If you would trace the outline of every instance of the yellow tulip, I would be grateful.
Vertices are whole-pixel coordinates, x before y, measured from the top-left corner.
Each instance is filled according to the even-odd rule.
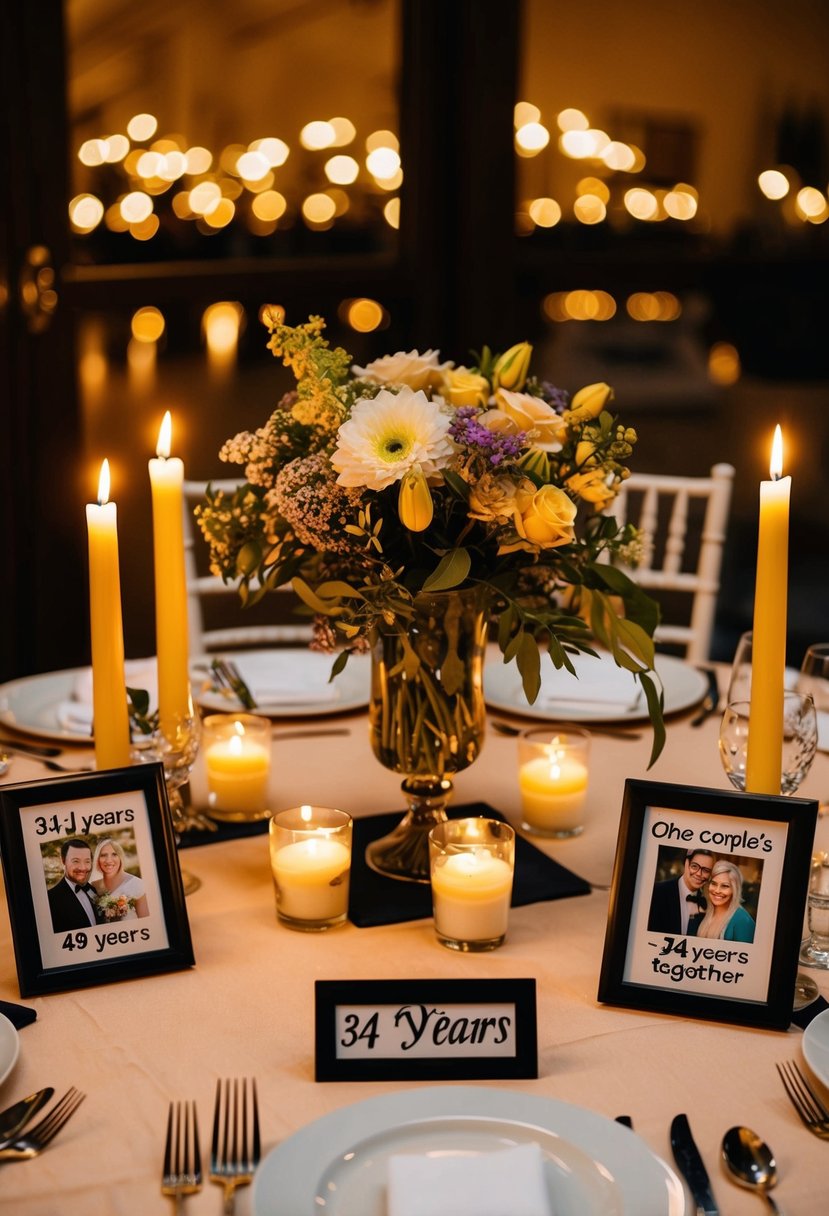
[[[520,391],[523,387],[527,378],[533,346],[526,342],[522,342],[514,345],[498,357],[493,367],[493,388],[501,387],[513,391]]]
[[[572,398],[566,416],[568,421],[585,421],[597,417],[613,398],[613,389],[603,381],[583,387],[577,391]]]
[[[406,472],[401,480],[398,504],[399,519],[409,531],[418,532],[425,530],[432,521],[434,510],[430,487],[418,463]]]

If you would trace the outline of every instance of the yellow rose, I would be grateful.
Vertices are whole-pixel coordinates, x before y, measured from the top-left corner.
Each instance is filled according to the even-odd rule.
[[[493,370],[493,384],[496,388],[500,386],[509,390],[520,391],[526,382],[533,347],[528,342],[522,342],[511,347],[497,358]]]
[[[487,522],[499,520],[503,521],[512,519],[516,506],[516,499],[518,492],[518,485],[510,475],[486,472],[470,490],[468,515],[472,518]],[[526,483],[526,479],[522,479],[522,483]]]
[[[484,376],[463,367],[447,371],[443,379],[441,391],[445,399],[456,407],[486,405],[490,392],[489,382]]]
[[[601,382],[586,386],[577,391],[572,398],[566,416],[569,421],[583,422],[597,417],[613,398],[613,389],[605,383]]]
[[[530,433],[529,446],[543,451],[554,452],[560,450],[566,433],[566,425],[563,418],[546,402],[540,398],[499,388],[495,394],[496,408],[488,411],[478,420],[490,429],[515,434],[522,432]]]
[[[569,543],[574,539],[574,523],[577,511],[576,505],[563,490],[556,486],[546,485],[537,490],[533,495],[528,507],[522,512],[521,521],[523,526],[519,531],[540,548],[553,548]]]
[[[595,505],[598,509],[602,509],[610,503],[615,498],[617,490],[612,478],[600,466],[574,474],[567,479],[566,484],[571,491],[585,501]]]

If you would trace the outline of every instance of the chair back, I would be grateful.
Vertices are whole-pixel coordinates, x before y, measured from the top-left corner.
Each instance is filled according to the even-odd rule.
[[[274,645],[307,645],[311,638],[311,626],[302,624],[280,624],[264,625],[244,624],[223,628],[205,628],[204,601],[221,595],[230,604],[233,599],[240,613],[244,612],[235,583],[226,583],[217,575],[199,573],[196,545],[201,538],[194,517],[194,507],[204,500],[208,483],[214,489],[230,494],[236,490],[238,482],[228,479],[217,479],[209,482],[185,480],[183,485],[185,562],[188,611],[188,624],[190,655],[196,656],[222,650]],[[272,595],[289,594],[290,588],[278,588]]]
[[[709,658],[721,569],[723,549],[735,470],[731,464],[721,463],[712,467],[709,477],[690,477],[637,473],[627,479],[609,510],[620,523],[633,522],[643,534],[644,550],[641,564],[629,573],[643,589],[654,592],[663,609],[663,617],[667,615],[665,598],[658,593],[678,592],[691,597],[690,624],[677,624],[664,619],[655,636],[657,643],[676,643],[685,647],[685,657],[692,662],[705,662]]]

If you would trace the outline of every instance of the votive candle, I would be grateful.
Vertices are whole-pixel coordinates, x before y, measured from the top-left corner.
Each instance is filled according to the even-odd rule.
[[[432,896],[435,930],[441,944],[461,951],[479,951],[493,949],[502,943],[506,935],[512,891],[514,866],[514,833],[511,827],[498,821],[472,818],[449,821],[434,828],[429,834]]]
[[[561,838],[577,835],[582,831],[589,776],[588,760],[590,735],[585,731],[567,730],[552,733],[548,730],[533,729],[524,733],[519,740],[519,764],[518,779],[522,811],[522,826],[539,835]]]
[[[324,930],[344,922],[347,916],[351,855],[352,820],[348,814],[337,809],[305,805],[275,814],[270,826],[270,859],[276,894],[277,918],[291,928],[308,931]]]

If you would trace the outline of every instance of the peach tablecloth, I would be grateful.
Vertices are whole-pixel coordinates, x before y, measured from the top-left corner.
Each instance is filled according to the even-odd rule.
[[[437,945],[430,920],[361,930],[349,924],[328,934],[304,935],[276,925],[266,836],[186,850],[185,865],[200,876],[203,886],[187,900],[197,967],[187,971],[32,999],[38,1021],[21,1031],[21,1058],[0,1090],[0,1107],[46,1083],[61,1092],[74,1083],[89,1095],[77,1115],[40,1159],[2,1167],[0,1210],[16,1216],[139,1216],[171,1208],[159,1191],[165,1119],[170,1098],[194,1098],[198,1103],[203,1151],[208,1147],[214,1086],[219,1076],[257,1076],[265,1151],[322,1114],[392,1089],[391,1085],[313,1082],[313,988],[316,978],[465,978],[533,977],[537,978],[540,1079],[508,1083],[513,1089],[587,1106],[611,1117],[626,1112],[653,1151],[670,1161],[668,1130],[673,1114],[687,1112],[724,1216],[755,1216],[761,1200],[731,1184],[718,1165],[720,1137],[732,1124],[749,1124],[772,1144],[780,1168],[779,1199],[789,1216],[810,1216],[824,1210],[829,1149],[802,1128],[783,1093],[774,1062],[800,1056],[801,1031],[769,1032],[603,1007],[595,1000],[607,912],[607,892],[514,909],[505,947],[486,956],[457,955]],[[350,728],[350,736],[273,743],[272,805],[333,804],[361,816],[401,806],[397,780],[371,756],[364,715],[336,720]],[[578,839],[541,847],[596,886],[610,882],[624,777],[646,777],[648,729],[638,743],[595,737],[586,832]],[[717,718],[694,730],[686,718],[671,723],[666,751],[649,776],[656,780],[725,787],[717,753]],[[456,780],[457,801],[486,800],[517,823],[516,743],[490,733],[478,762]],[[19,999],[6,908],[0,910],[0,999]],[[815,797],[829,792],[829,758],[820,753],[801,793]],[[190,1216],[220,1211],[219,1189],[208,1185],[185,1205]],[[17,758],[7,781],[43,776],[43,769]],[[239,1216],[252,1212],[249,1190],[238,1198]],[[829,821],[817,826],[821,847],[829,846]],[[814,972],[824,995],[829,997],[829,973]],[[198,801],[204,781],[197,768],[193,790]]]

